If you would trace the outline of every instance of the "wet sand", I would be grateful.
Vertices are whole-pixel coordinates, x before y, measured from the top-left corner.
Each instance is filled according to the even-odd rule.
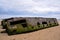
[[[6,29],[3,30],[2,27],[3,26],[0,26],[0,40],[60,40],[60,25],[59,26],[55,26],[55,27],[48,28],[41,30],[36,31],[34,32],[23,34],[12,35],[10,36],[6,34],[8,33],[1,33],[1,31],[3,31]],[[58,20],[59,24],[60,24],[60,20]]]

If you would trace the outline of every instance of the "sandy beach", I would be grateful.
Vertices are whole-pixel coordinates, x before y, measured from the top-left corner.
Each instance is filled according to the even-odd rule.
[[[6,29],[2,29],[2,26],[0,26],[0,40],[60,40],[60,25],[59,26],[55,26],[55,27],[48,28],[41,30],[36,31],[34,32],[22,34],[12,35],[10,36],[6,33],[1,33],[1,31],[4,31]],[[60,24],[60,20],[58,20],[59,24]]]

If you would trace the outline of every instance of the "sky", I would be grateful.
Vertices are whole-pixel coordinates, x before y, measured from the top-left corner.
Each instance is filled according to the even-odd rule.
[[[14,17],[41,17],[54,18],[60,19],[60,0],[0,0],[0,19]]]

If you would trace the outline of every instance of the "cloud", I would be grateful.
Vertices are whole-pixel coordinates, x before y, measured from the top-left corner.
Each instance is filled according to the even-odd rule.
[[[0,0],[0,18],[1,18],[5,17],[3,18],[7,17],[5,18],[10,17],[22,16],[26,16],[24,17],[29,16],[31,16],[29,17],[34,16],[41,17],[39,16],[44,17],[53,17],[60,18],[60,0]]]
[[[15,15],[17,14],[13,15],[15,14],[2,14],[0,15],[0,19],[13,17],[40,17],[51,18],[55,18],[60,19],[60,12],[50,12],[46,14],[33,14],[35,13],[27,14],[29,13],[25,14],[27,13],[23,14],[25,13],[18,15],[20,14]]]
[[[46,12],[53,11],[51,12],[56,11],[60,11],[60,1],[58,0],[0,0],[0,7],[5,8],[3,9],[7,11],[10,10],[23,11],[33,12],[36,13],[42,12]]]

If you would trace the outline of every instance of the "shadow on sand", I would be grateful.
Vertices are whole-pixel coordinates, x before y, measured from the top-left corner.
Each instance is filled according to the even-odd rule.
[[[8,34],[6,30],[0,32],[2,33],[6,33],[10,36],[20,34],[25,34],[34,32],[40,30],[50,28],[52,27],[46,27],[48,28],[43,28],[31,31],[24,32],[22,33],[12,34]],[[56,27],[55,25],[54,27]]]

